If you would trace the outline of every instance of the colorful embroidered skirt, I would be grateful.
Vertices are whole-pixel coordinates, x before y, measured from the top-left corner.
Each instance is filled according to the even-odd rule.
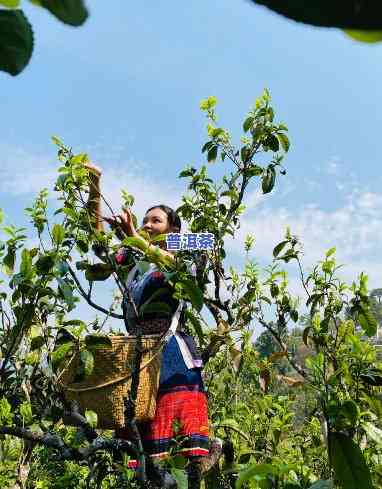
[[[176,340],[173,336],[169,341],[163,352],[160,379],[155,418],[151,422],[139,424],[139,428],[145,451],[155,458],[164,458],[172,454],[178,453],[187,457],[208,455],[209,450],[207,397],[204,389],[200,368],[187,369]],[[128,438],[128,431],[124,429],[117,432],[116,436],[123,438]],[[129,466],[136,467],[136,461],[130,461]]]

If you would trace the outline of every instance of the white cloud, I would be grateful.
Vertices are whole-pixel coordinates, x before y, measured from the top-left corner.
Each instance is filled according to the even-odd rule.
[[[298,235],[304,247],[304,262],[309,266],[323,257],[325,251],[333,246],[337,248],[337,262],[345,264],[344,272],[347,277],[355,278],[362,270],[369,274],[371,285],[380,286],[382,279],[382,268],[379,257],[380,253],[380,243],[382,239],[382,194],[356,190],[349,194],[344,205],[330,211],[324,210],[315,203],[296,210],[290,210],[285,207],[273,208],[260,206],[248,214],[243,216],[241,227],[234,239],[230,239],[227,243],[230,251],[239,255],[243,255],[245,236],[250,233],[255,235],[256,243],[253,253],[255,257],[261,261],[270,262],[272,258],[272,251],[274,246],[283,239],[286,228],[290,227],[292,233]]]
[[[54,161],[49,155],[36,151],[28,151],[20,146],[15,146],[4,144],[0,144],[0,191],[11,195],[34,194],[44,187],[51,188],[54,183],[56,175]]]
[[[380,249],[379,244],[382,240],[382,194],[359,189],[354,184],[348,191],[345,203],[331,210],[324,210],[316,202],[295,210],[284,206],[269,208],[262,194],[256,191],[248,195],[246,200],[247,210],[242,217],[241,226],[234,239],[227,240],[228,261],[236,265],[244,255],[244,239],[247,234],[254,234],[256,240],[253,256],[262,263],[270,263],[274,246],[283,239],[287,225],[293,233],[299,236],[304,247],[304,262],[308,267],[322,258],[325,251],[333,246],[337,248],[337,262],[346,264],[343,273],[348,279],[354,279],[362,270],[369,274],[371,287],[381,286],[382,277],[382,266],[379,259]],[[122,150],[115,151],[115,158],[108,159],[109,165],[103,167],[102,188],[105,196],[115,211],[119,211],[121,199],[121,189],[126,189],[137,198],[133,209],[139,220],[143,217],[145,210],[153,205],[163,203],[177,208],[181,201],[182,189],[175,179],[173,184],[166,178],[159,180],[150,175],[150,167],[147,163],[121,158]],[[52,156],[2,144],[0,148],[1,152],[0,171],[0,189],[3,193],[15,196],[35,194],[43,185],[52,189],[56,174],[57,164],[53,152]],[[292,191],[289,185],[283,193]]]
[[[334,156],[328,161],[327,166],[327,173],[330,175],[337,175],[342,171],[343,165],[339,157],[335,156]]]
[[[132,159],[125,159],[121,156],[124,148],[111,148],[108,160],[109,164],[102,168],[103,172],[101,183],[103,194],[114,210],[118,212],[121,202],[121,190],[125,189],[137,199],[133,209],[141,220],[147,208],[153,205],[162,203],[176,208],[181,202],[181,191],[180,187],[169,182],[165,177],[160,180],[153,178],[150,174],[150,166],[146,163]],[[0,191],[12,198],[20,196],[32,196],[45,187],[52,191],[57,175],[58,164],[53,147],[51,155],[33,149],[29,150],[15,145],[0,144]],[[103,153],[104,149],[96,148],[99,158]],[[91,154],[95,147],[85,148]],[[102,211],[109,214],[105,204]]]

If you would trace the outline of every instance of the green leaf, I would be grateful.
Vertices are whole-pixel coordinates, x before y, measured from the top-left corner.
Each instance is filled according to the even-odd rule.
[[[351,38],[358,41],[366,43],[374,43],[381,42],[382,40],[382,31],[374,31],[370,30],[366,31],[358,30],[351,30],[347,29],[349,30],[344,30],[345,34]]]
[[[269,147],[273,152],[275,152],[279,151],[279,146],[280,146],[278,138],[274,135],[273,134],[269,136],[268,136],[265,142],[265,145]]]
[[[8,73],[14,76],[18,75],[28,64],[32,55],[33,49],[33,32],[31,26],[22,10],[0,10],[0,70]]]
[[[214,146],[210,148],[207,154],[207,161],[210,163],[212,163],[216,161],[218,152],[218,146],[214,145]]]
[[[68,353],[72,350],[73,344],[73,343],[69,341],[59,346],[59,348],[52,352],[51,357],[52,367],[55,371],[57,369],[63,360],[67,357]]]
[[[202,148],[202,153],[206,152],[207,151],[213,146],[214,146],[214,142],[213,141],[209,141],[205,143]],[[195,172],[192,174],[193,175]]]
[[[53,240],[56,245],[60,245],[64,239],[65,237],[65,231],[63,227],[59,224],[54,224],[53,228],[52,229],[52,236]]]
[[[55,263],[54,257],[48,254],[40,256],[35,264],[37,271],[41,274],[45,274],[49,272],[53,267]]]
[[[64,276],[68,273],[69,269],[68,263],[65,261],[59,261],[56,266],[56,271],[59,275],[63,277]]]
[[[32,338],[31,343],[31,351],[33,351],[40,348],[45,344],[45,340],[44,337],[40,336],[35,336],[37,337]]]
[[[251,164],[246,171],[246,175],[250,176],[250,177],[262,175],[263,173],[263,169],[259,166]]]
[[[313,485],[308,488],[310,489],[334,489],[334,484],[332,480],[317,480]]]
[[[245,146],[243,146],[240,151],[241,159],[244,163],[246,163],[248,162],[251,155],[251,151],[249,147]]]
[[[285,152],[288,152],[290,147],[290,142],[288,137],[283,133],[279,133],[278,132],[277,137],[282,147]]]
[[[52,135],[54,136],[51,136],[52,142],[59,147],[63,147],[64,146],[62,141],[56,136]]]
[[[32,351],[25,355],[25,363],[32,366],[38,364],[40,360],[40,357],[38,352],[36,351]]]
[[[335,254],[336,250],[336,247],[333,247],[329,249],[326,253],[326,258],[328,258],[334,254]]]
[[[382,4],[378,1],[356,0],[340,2],[333,1],[311,0],[308,3],[301,0],[290,0],[282,2],[279,0],[253,0],[257,4],[262,4],[282,15],[299,22],[309,23],[316,26],[335,27],[345,29],[382,29],[381,17],[382,11]]]
[[[294,309],[293,308],[290,312],[290,316],[292,320],[296,323],[297,323],[299,316],[298,311]]]
[[[20,406],[20,413],[22,417],[25,424],[27,425],[31,424],[33,420],[32,407],[30,403],[28,402],[23,402]]]
[[[360,324],[365,332],[369,337],[374,336],[376,333],[378,328],[378,324],[376,320],[369,307],[363,304],[358,311],[358,320]]]
[[[87,154],[85,153],[82,153],[75,155],[70,158],[70,163],[73,164],[83,164],[89,162],[89,159]]]
[[[20,273],[26,277],[27,278],[31,277],[32,271],[32,259],[29,250],[23,248],[21,256]]]
[[[79,327],[83,329],[86,329],[86,324],[84,321],[77,319],[70,319],[72,320],[64,321],[63,324],[65,326],[75,326]]]
[[[171,314],[171,310],[170,306],[165,303],[161,302],[151,302],[147,303],[146,301],[139,309],[139,312],[140,316],[141,316],[148,313],[158,313]]]
[[[284,248],[288,242],[287,240],[281,242],[277,245],[276,246],[273,251],[273,256],[276,258],[281,252]]]
[[[147,247],[145,243],[141,240],[143,239],[132,237],[128,237],[124,239],[122,243],[125,246],[131,246],[139,249],[143,251],[146,251]]]
[[[87,378],[93,372],[94,366],[94,357],[92,352],[88,350],[84,350],[80,352],[79,364],[79,368],[73,380],[75,382],[80,382]]]
[[[177,486],[176,484],[177,489],[187,489],[188,487],[188,478],[186,473],[183,469],[173,468],[171,470],[171,474],[176,481]]]
[[[11,8],[13,9],[18,7],[20,3],[20,0],[0,0],[0,5],[2,5],[6,7]]]
[[[205,342],[205,335],[203,331],[202,325],[198,318],[188,309],[186,309],[185,315],[186,317],[191,323],[198,337],[199,343],[202,346]]]
[[[89,281],[103,281],[110,277],[114,270],[112,266],[108,264],[102,263],[96,263],[98,264],[90,265],[88,266],[85,272],[85,278]]]
[[[216,138],[224,133],[224,129],[220,128],[212,128],[209,132],[212,137],[215,138]]]
[[[365,383],[369,385],[376,386],[382,386],[382,370],[375,368],[371,367],[366,370],[366,372],[362,373],[360,376],[361,380]]]
[[[92,428],[96,428],[97,427],[98,419],[97,413],[91,410],[85,410],[85,417],[88,423]]]
[[[0,400],[0,424],[3,425],[8,425],[12,423],[13,414],[12,413],[12,408],[10,404],[6,398],[2,397]]]
[[[265,170],[264,170],[262,178],[262,190],[264,194],[271,192],[273,188],[275,183],[276,173],[275,169],[273,165],[271,165]]]
[[[40,0],[41,6],[43,7],[53,14],[53,15],[64,23],[73,26],[79,26],[83,24],[86,20],[88,16],[88,12],[82,0]]]
[[[272,298],[276,298],[279,293],[279,288],[277,284],[276,283],[272,283],[270,286],[270,290]]]
[[[217,103],[217,98],[213,96],[211,96],[206,99],[203,99],[200,103],[200,109],[203,110],[209,110],[215,107]]]
[[[382,446],[382,430],[373,424],[369,422],[365,422],[362,426],[366,433],[369,439],[373,440],[377,444]]]
[[[3,259],[4,272],[8,275],[12,274],[14,270],[16,257],[15,249],[13,248],[8,248],[8,250],[7,254]]]
[[[365,460],[362,452],[359,447],[355,444],[353,440],[343,433],[335,432],[331,432],[329,438],[329,442],[331,457],[336,479],[338,480],[342,488],[351,489],[373,489],[370,472]]]
[[[110,348],[112,347],[112,343],[110,337],[106,336],[93,335],[90,335],[86,336],[85,341],[86,346],[89,350],[93,350],[101,348]]]
[[[253,126],[254,118],[252,117],[248,117],[244,122],[243,124],[243,128],[244,132],[248,132],[249,129]]]
[[[75,298],[73,294],[73,290],[71,286],[64,280],[60,277],[56,277],[57,281],[59,285],[59,289],[69,307],[72,307],[74,304],[76,299]]]
[[[183,286],[190,299],[192,304],[199,312],[202,308],[204,303],[203,292],[197,287],[193,281],[189,280],[182,282]]]
[[[240,473],[238,478],[236,482],[235,489],[240,489],[244,483],[250,480],[256,476],[261,476],[265,478],[270,474],[276,473],[276,468],[269,464],[256,464],[252,465]]]
[[[180,178],[185,177],[189,177],[193,176],[196,171],[196,169],[192,167],[188,168],[184,169],[186,170],[181,171],[178,177]]]
[[[177,469],[184,469],[187,464],[187,460],[184,456],[180,455],[175,455],[171,460],[170,462],[172,466],[173,467]]]
[[[354,426],[358,418],[359,414],[358,408],[356,403],[354,401],[350,400],[346,400],[342,405],[340,410],[341,414],[345,416],[353,426]]]

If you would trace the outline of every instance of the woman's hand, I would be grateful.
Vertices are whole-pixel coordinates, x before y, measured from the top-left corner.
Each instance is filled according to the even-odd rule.
[[[112,218],[104,217],[103,219],[110,224],[112,228],[116,228],[120,227],[124,233],[128,236],[133,237],[138,237],[139,235],[135,228],[131,212],[130,210],[125,208],[121,214],[111,217]]]
[[[89,163],[84,164],[84,167],[88,170],[89,170],[90,175],[97,180],[99,180],[102,174],[102,169],[97,166],[89,162]]]

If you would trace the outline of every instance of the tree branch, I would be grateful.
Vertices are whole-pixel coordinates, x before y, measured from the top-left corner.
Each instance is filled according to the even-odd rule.
[[[49,432],[41,434],[29,430],[25,428],[0,426],[0,435],[8,435],[34,442],[59,451],[59,460],[74,460],[78,461],[87,459],[96,452],[102,450],[117,452],[124,451],[133,456],[137,457],[139,453],[135,446],[128,440],[113,438],[115,439],[98,437],[92,441],[93,442],[84,448],[75,449],[67,446],[59,436],[55,433]]]
[[[72,269],[68,263],[68,269],[69,273],[75,282],[78,289],[81,295],[91,307],[105,314],[118,319],[124,319],[124,316],[116,313],[114,313],[100,306],[93,302],[89,296],[85,291],[79,281],[77,277]]]
[[[297,372],[300,375],[305,379],[309,378],[308,377],[308,373],[292,359],[285,343],[282,341],[281,337],[277,331],[268,323],[261,318],[256,318],[258,319],[262,326],[263,326],[272,334],[279,344],[282,350],[285,354],[289,362],[292,366]]]

